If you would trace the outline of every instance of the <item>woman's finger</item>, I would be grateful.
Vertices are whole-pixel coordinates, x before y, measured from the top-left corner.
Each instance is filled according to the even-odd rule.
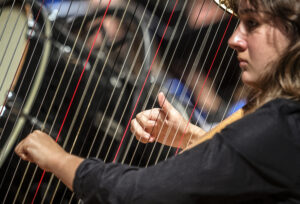
[[[135,135],[137,139],[145,143],[149,140],[150,136],[150,134],[144,130],[144,128],[140,125],[136,119],[133,119],[131,122],[131,132]]]
[[[137,117],[141,115],[139,114],[143,114],[145,118],[146,117],[149,120],[157,120],[157,118],[160,118],[164,115],[161,115],[162,112],[160,108],[154,108],[152,109],[146,110],[137,114]]]
[[[136,117],[137,122],[138,122],[143,129],[151,129],[155,126],[156,122],[156,121],[149,119],[149,114],[144,114],[146,113],[143,112],[139,113]]]
[[[30,159],[30,155],[29,148],[30,148],[28,144],[28,138],[26,138],[20,142],[16,147],[15,149],[15,153],[22,159],[27,161],[32,162],[32,159]]]

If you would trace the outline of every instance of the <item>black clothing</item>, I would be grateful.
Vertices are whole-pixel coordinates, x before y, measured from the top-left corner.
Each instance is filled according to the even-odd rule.
[[[266,104],[253,113],[248,115],[225,128],[221,133],[216,134],[213,138],[183,153],[151,167],[145,168],[138,168],[117,164],[104,164],[101,160],[87,159],[81,164],[77,170],[73,186],[78,196],[88,203],[193,203],[223,203],[248,203],[258,204],[263,203],[300,203],[300,104],[286,99],[276,99]]]

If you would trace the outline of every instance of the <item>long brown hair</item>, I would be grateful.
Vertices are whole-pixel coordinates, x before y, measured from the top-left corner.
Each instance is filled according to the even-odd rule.
[[[275,65],[273,65],[273,69],[264,75],[262,80],[260,81],[261,89],[251,89],[248,96],[248,103],[244,109],[247,112],[251,112],[270,100],[277,98],[285,98],[294,100],[300,102],[300,25],[300,0],[246,0],[254,9],[265,13],[271,17],[270,23],[275,23],[279,22],[283,27],[284,31],[289,38],[291,42]],[[240,0],[226,0],[222,2],[228,7],[232,9],[235,14],[238,14],[238,9]]]

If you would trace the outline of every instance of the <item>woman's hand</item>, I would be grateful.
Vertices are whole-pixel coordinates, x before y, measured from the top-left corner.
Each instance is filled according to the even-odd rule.
[[[74,155],[69,154],[63,149],[47,134],[40,131],[35,131],[30,134],[23,140],[19,143],[15,149],[16,154],[20,156],[24,160],[35,163],[41,168],[45,170],[45,171],[49,171],[53,173],[59,179],[71,190],[73,189],[73,181],[75,177],[75,173],[78,167],[83,160],[83,159]]]
[[[157,141],[163,144],[170,146],[184,148],[187,144],[192,134],[193,125],[187,126],[187,122],[181,115],[166,99],[163,93],[158,93],[158,101],[161,108],[162,109],[156,108],[144,111],[138,114],[135,119],[131,123],[131,131],[136,135],[137,139],[144,143]],[[198,128],[202,131],[200,132],[203,133],[202,129]]]
[[[16,154],[18,155],[24,160],[35,163],[41,168],[47,171],[52,171],[52,167],[53,167],[59,164],[57,163],[62,160],[68,155],[50,136],[45,133],[36,130],[32,133],[28,135],[25,139],[20,142],[15,149]]]

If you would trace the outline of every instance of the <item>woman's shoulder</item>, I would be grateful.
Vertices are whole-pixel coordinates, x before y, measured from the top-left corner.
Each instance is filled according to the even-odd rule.
[[[296,182],[296,178],[299,179],[300,173],[300,108],[300,104],[291,100],[285,99],[276,99],[267,103],[252,113],[247,115],[224,129],[220,134],[223,140],[243,157],[249,161],[257,170],[269,175],[274,173],[274,179],[279,179],[278,182],[283,183],[287,182],[290,183]]]
[[[280,133],[278,132],[284,133],[291,129],[298,128],[300,135],[300,102],[282,98],[278,98],[268,102],[262,106],[252,113],[245,116],[241,119],[229,126],[229,129],[248,129],[249,132],[255,131],[259,131],[259,133],[263,133],[265,131],[275,134]],[[279,129],[282,131],[275,131]],[[283,129],[287,127],[287,130]]]
[[[300,102],[288,99],[282,98],[277,98],[273,100],[272,100],[265,104],[260,108],[256,111],[254,112],[258,112],[262,110],[269,109],[273,111],[275,110],[276,112],[280,113],[284,113],[288,114],[292,112],[298,112],[300,115]]]
[[[294,140],[298,141],[300,147],[300,103],[291,100],[278,98],[280,99],[275,99],[265,104],[258,109],[254,112],[245,116],[241,119],[235,122],[228,126],[223,130],[221,135],[226,135],[225,140],[230,139],[230,141],[245,143],[244,141],[248,140],[254,143],[262,142],[279,141],[294,138]]]

